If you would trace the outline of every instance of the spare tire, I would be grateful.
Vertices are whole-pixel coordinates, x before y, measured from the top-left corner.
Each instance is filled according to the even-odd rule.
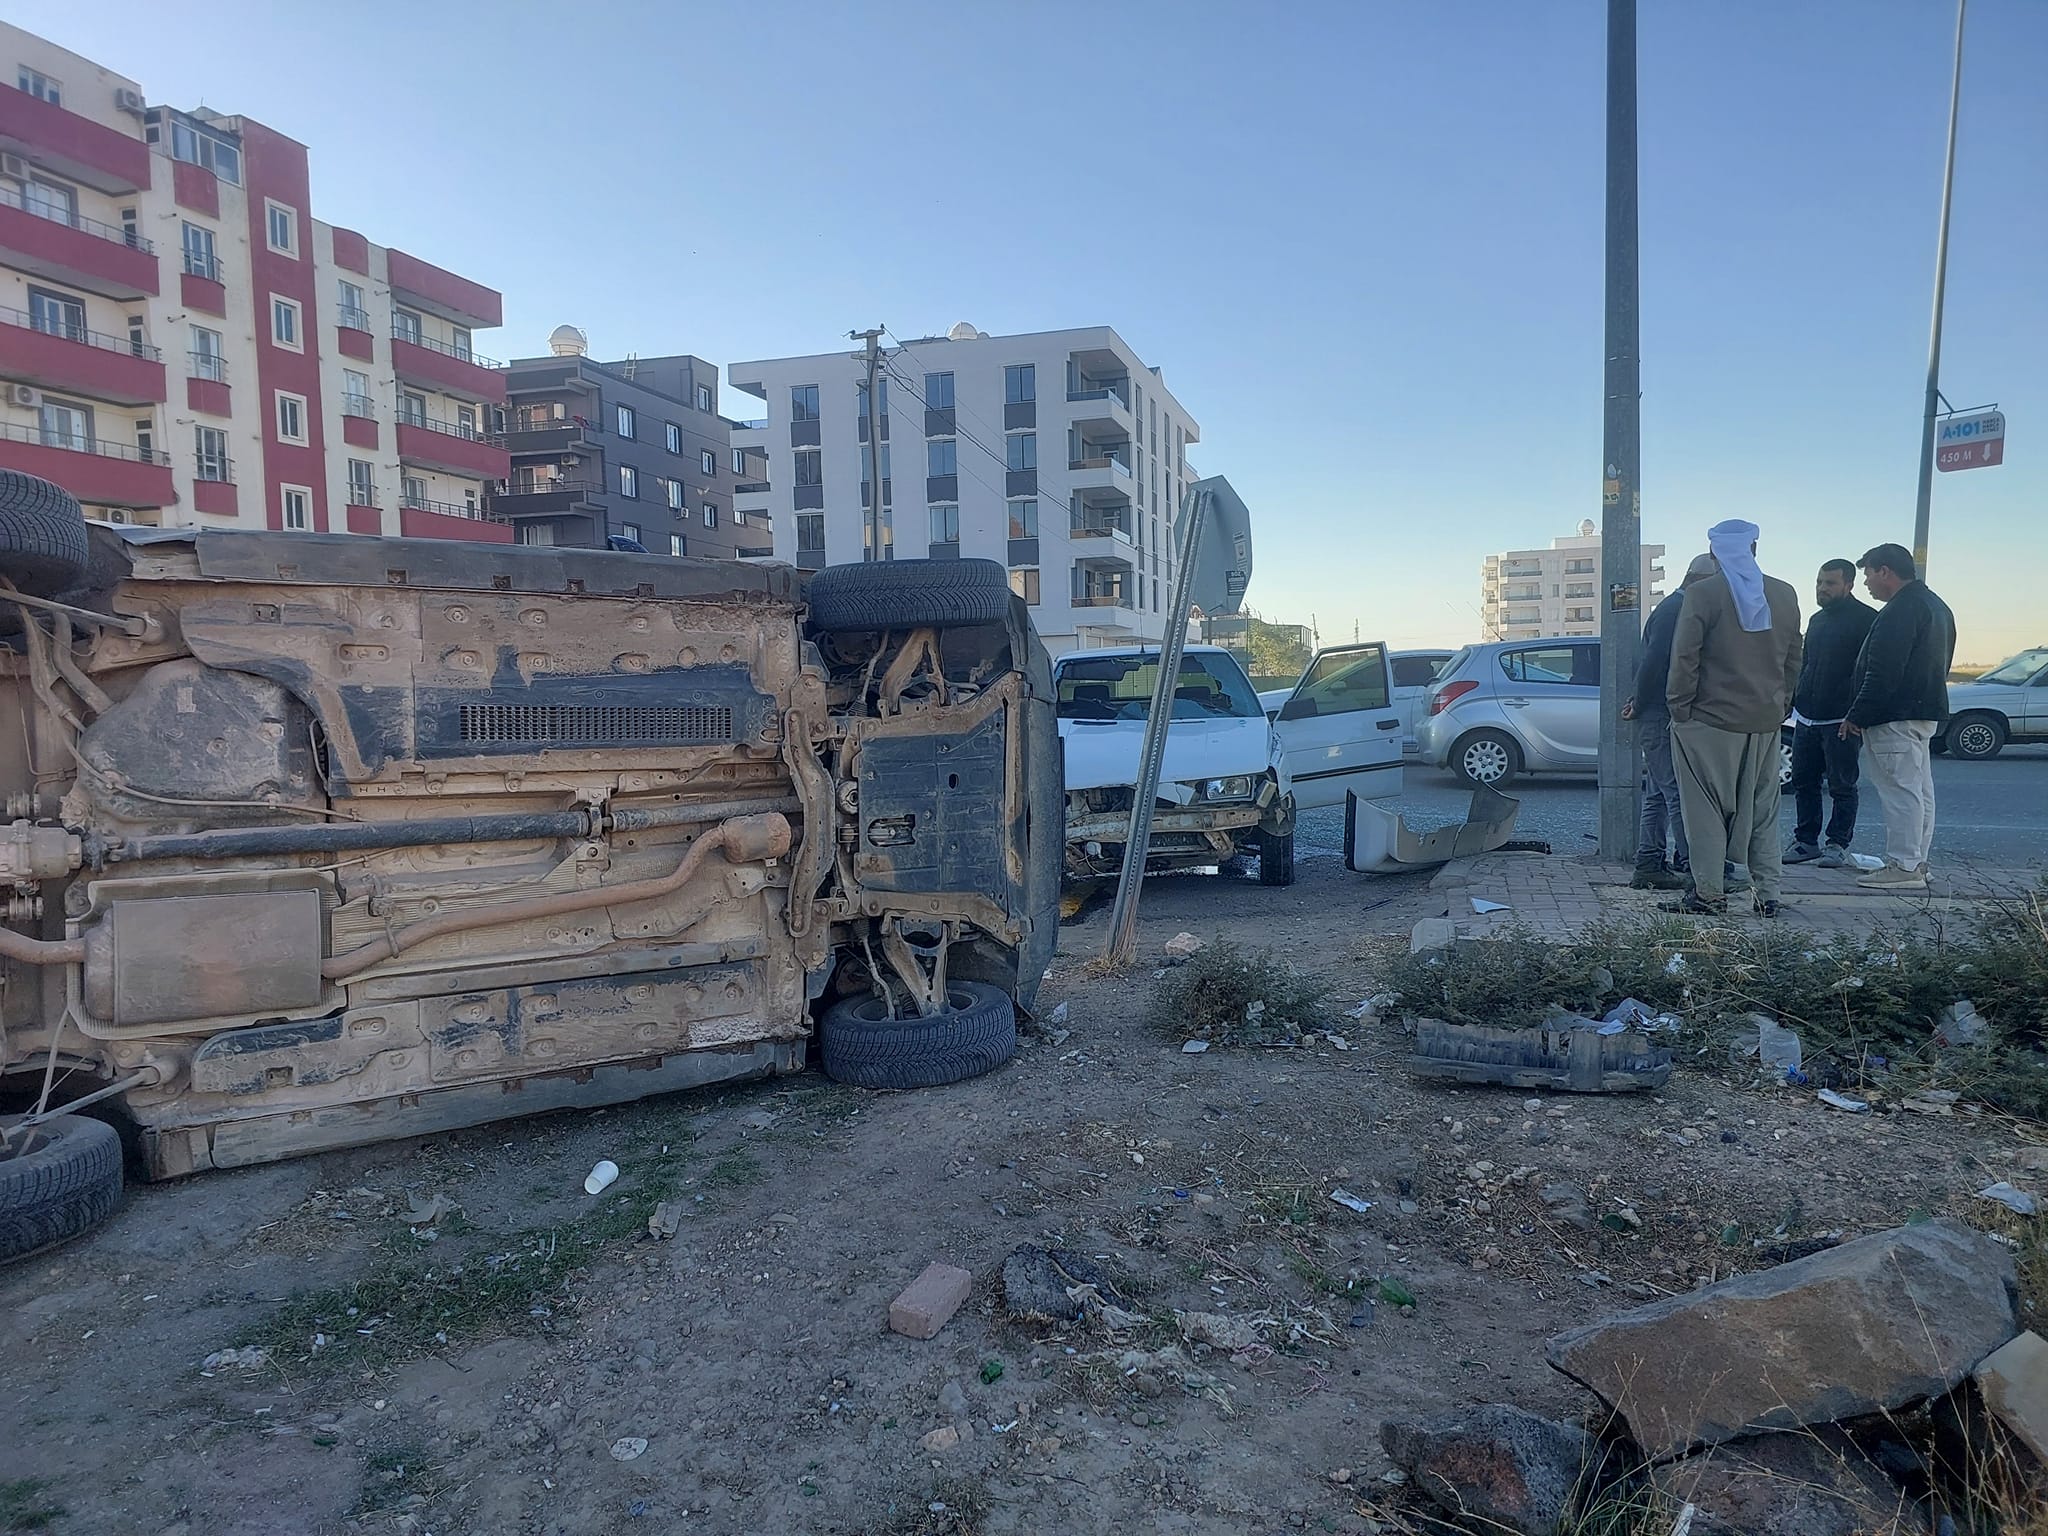
[[[811,627],[821,633],[902,630],[917,628],[999,624],[1007,620],[1011,595],[1006,567],[986,559],[892,561],[832,566],[815,573],[807,589]]]
[[[77,499],[52,482],[16,470],[0,469],[0,573],[25,594],[48,597],[76,585],[87,572],[89,557],[87,527]]]
[[[984,1074],[1013,1057],[1017,1044],[1014,1004],[1001,989],[985,983],[955,980],[948,985],[948,1006],[935,1016],[892,1020],[881,1001],[866,995],[832,1004],[821,1019],[822,1066],[827,1076],[844,1083],[875,1089],[903,1089],[937,1086]]]
[[[59,1115],[24,1130],[17,1120],[8,1122],[10,1153],[0,1154],[0,1262],[22,1257],[86,1232],[107,1218],[118,1202],[122,1186],[122,1150],[118,1133],[108,1123],[80,1115]]]

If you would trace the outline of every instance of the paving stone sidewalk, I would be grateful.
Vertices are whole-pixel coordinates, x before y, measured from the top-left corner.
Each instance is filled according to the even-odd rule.
[[[1596,921],[1658,916],[1658,904],[1676,893],[1630,890],[1631,866],[1602,864],[1586,856],[1495,853],[1450,862],[1433,879],[1432,888],[1442,892],[1459,935],[1476,937],[1518,929],[1544,938],[1566,939]],[[2044,872],[2036,868],[1953,867],[1935,873],[1927,893],[1897,894],[1858,888],[1855,869],[1825,870],[1798,864],[1783,870],[1781,915],[1774,922],[1817,933],[1891,928],[1951,929],[1976,919],[1997,904],[2042,897]],[[1743,893],[1734,893],[1728,921],[1757,924],[1767,921],[1744,907]],[[1474,900],[1505,905],[1505,911],[1481,913],[1474,910]]]

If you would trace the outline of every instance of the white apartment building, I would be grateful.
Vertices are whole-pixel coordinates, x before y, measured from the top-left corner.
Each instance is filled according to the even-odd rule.
[[[988,558],[1003,564],[1054,652],[1162,636],[1178,511],[1196,472],[1185,457],[1199,427],[1162,381],[1110,327],[995,337],[964,325],[887,350],[881,389],[883,558]],[[776,557],[809,569],[868,558],[868,464],[864,356],[852,351],[730,364],[731,386],[766,403],[766,417],[735,429],[731,445],[765,458],[766,478],[737,487],[735,509],[771,531]],[[893,475],[897,454],[904,455],[904,476]]]
[[[1603,604],[1600,570],[1600,541],[1594,521],[1582,520],[1577,535],[1554,539],[1548,549],[1515,550],[1487,556],[1482,567],[1481,613],[1485,640],[1501,640],[1599,634]],[[1642,551],[1638,612],[1645,617],[1662,593],[1664,545],[1644,545]]]

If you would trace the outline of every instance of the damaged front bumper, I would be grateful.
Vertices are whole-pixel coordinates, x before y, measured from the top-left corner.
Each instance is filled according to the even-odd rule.
[[[1498,850],[1512,837],[1520,802],[1481,785],[1474,790],[1465,821],[1419,833],[1410,828],[1400,814],[1351,793],[1346,796],[1345,859],[1347,869],[1360,872],[1392,872],[1440,865],[1453,859]]]

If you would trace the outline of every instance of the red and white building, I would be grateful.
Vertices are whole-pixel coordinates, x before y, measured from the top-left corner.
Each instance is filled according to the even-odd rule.
[[[485,515],[485,483],[506,478],[510,460],[491,427],[506,398],[505,374],[472,349],[474,332],[502,324],[502,295],[476,282],[312,217],[307,147],[249,118],[147,105],[137,83],[20,29],[0,22],[0,465],[41,475],[71,490],[95,519],[167,526],[242,527],[511,541],[511,528]]]

